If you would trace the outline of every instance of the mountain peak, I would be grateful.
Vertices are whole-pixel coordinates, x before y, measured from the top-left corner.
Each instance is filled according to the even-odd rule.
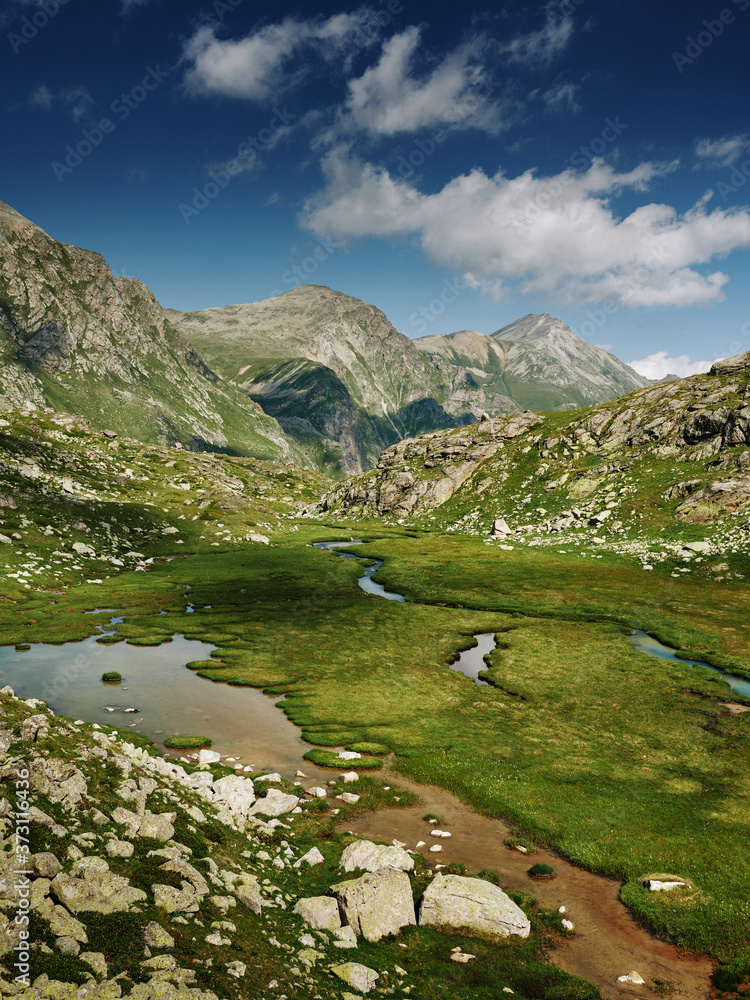
[[[31,230],[39,232],[44,232],[38,226],[21,215],[7,203],[0,201],[0,234],[7,236],[13,232],[19,232],[23,230]]]

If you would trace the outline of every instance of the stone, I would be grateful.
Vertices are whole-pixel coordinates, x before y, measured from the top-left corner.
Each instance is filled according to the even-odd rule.
[[[175,945],[174,939],[161,925],[154,921],[146,925],[144,932],[144,942],[150,949],[159,950],[172,949]]]
[[[127,879],[111,872],[107,863],[102,857],[85,857],[74,864],[70,875],[60,872],[52,882],[51,888],[61,904],[73,913],[88,911],[103,913],[110,913],[128,911],[133,904],[147,900],[146,892],[132,887]]]
[[[280,774],[276,772],[271,772],[273,773],[264,774],[256,777],[255,781],[262,781],[275,783],[283,781]]]
[[[234,889],[237,900],[257,915],[261,915],[263,903],[261,893],[260,886],[256,877],[249,874],[244,874],[241,878],[239,884],[235,883]]]
[[[81,952],[78,957],[82,961],[89,965],[94,971],[97,977],[102,980],[106,979],[108,974],[108,969],[105,954],[97,952]]]
[[[345,792],[336,797],[336,798],[341,801],[345,802],[347,804],[356,804],[360,800],[360,796],[349,792]]]
[[[411,871],[414,867],[414,860],[407,852],[400,848],[392,846],[381,845],[365,840],[359,840],[347,846],[340,857],[339,866],[347,872],[361,870],[372,872],[384,869],[390,869],[400,871]]]
[[[495,519],[492,526],[491,533],[491,537],[506,537],[512,534],[512,530],[503,517]]]
[[[335,899],[325,896],[298,899],[293,912],[302,918],[307,925],[316,930],[337,931],[341,926],[341,918],[338,904]]]
[[[512,935],[526,938],[530,931],[530,922],[522,910],[498,887],[483,880],[454,875],[437,874],[426,890],[420,903],[419,924],[462,928],[505,937]]]
[[[154,814],[147,811],[142,818],[141,822],[138,829],[138,836],[159,840],[165,842],[171,840],[174,835],[174,828],[173,823],[176,818],[176,812]]]
[[[29,858],[29,867],[33,873],[37,878],[54,879],[57,874],[62,870],[62,866],[58,859],[52,854],[48,852],[44,852],[33,855]]]
[[[197,758],[199,764],[208,764],[220,762],[221,756],[219,752],[203,749],[198,752]]]
[[[340,751],[337,755],[338,758],[344,760],[350,760],[361,759],[362,755],[360,753],[351,751]]]
[[[629,983],[636,985],[642,985],[646,982],[637,971],[631,971],[629,974],[618,977],[618,982]]]
[[[105,848],[106,853],[110,857],[131,857],[134,852],[134,845],[129,841],[117,839],[113,839],[108,842]]]
[[[326,789],[318,786],[314,786],[306,790],[306,794],[312,797],[319,798],[324,798],[328,795]]]
[[[247,968],[246,964],[240,961],[235,961],[227,964],[226,967],[227,973],[231,976],[237,979],[243,978],[246,974]]]
[[[344,773],[340,776],[342,780],[346,783],[350,783],[359,780],[359,776],[358,772],[354,771],[351,771]]]
[[[334,946],[339,948],[348,949],[358,948],[357,937],[352,927],[348,926],[344,926],[333,931],[334,941]]]
[[[464,953],[459,950],[451,953],[451,960],[458,963],[466,964],[477,957],[472,954],[468,953]]]
[[[572,922],[567,918],[563,918],[561,922],[564,929],[571,932],[574,930],[574,926]]]
[[[324,857],[317,847],[314,847],[295,862],[293,867],[298,868],[304,863],[313,866],[324,862]]]
[[[56,939],[55,946],[58,951],[62,954],[72,956],[77,956],[80,951],[80,946],[77,940],[71,937],[60,937]]]
[[[263,799],[258,799],[249,811],[248,815],[254,816],[259,813],[266,816],[275,818],[289,812],[298,805],[300,799],[296,796],[285,793],[277,789],[270,788]]]
[[[55,905],[50,898],[44,898],[35,908],[39,916],[49,923],[51,933],[57,937],[71,937],[84,945],[88,942],[85,926],[68,912],[63,905]]]
[[[237,775],[229,775],[215,781],[212,786],[214,804],[223,805],[235,812],[246,815],[256,799],[253,781],[249,778],[241,777]]]
[[[79,555],[92,557],[96,555],[95,550],[90,546],[82,542],[73,542],[71,547],[73,551]]]
[[[199,908],[199,898],[191,886],[181,889],[161,884],[154,884],[152,888],[155,906],[169,913],[197,912]]]
[[[659,892],[666,891],[671,891],[686,885],[685,881],[663,881],[651,879],[647,881],[647,888],[651,891]]]
[[[23,720],[20,727],[20,736],[22,740],[33,742],[37,740],[40,734],[44,735],[48,732],[50,724],[49,718],[46,715],[40,714],[39,715],[31,716]]]
[[[338,884],[332,887],[347,924],[359,935],[370,941],[377,941],[388,935],[398,933],[403,927],[416,924],[415,913],[410,881],[405,872],[386,869],[366,874],[357,879]]]
[[[356,963],[346,963],[341,965],[332,967],[331,970],[338,978],[348,985],[362,993],[367,993],[373,990],[379,977],[377,972],[363,965]]]

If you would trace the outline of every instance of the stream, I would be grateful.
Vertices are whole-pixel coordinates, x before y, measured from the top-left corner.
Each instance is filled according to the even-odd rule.
[[[188,661],[207,658],[214,646],[179,635],[158,647],[97,644],[95,635],[81,642],[58,645],[34,644],[28,652],[0,646],[0,683],[10,684],[21,698],[44,697],[56,713],[96,723],[135,729],[162,747],[165,737],[174,733],[210,736],[216,749],[240,766],[252,765],[255,771],[277,770],[289,778],[300,766],[313,782],[324,783],[332,774],[301,759],[310,746],[302,741],[299,729],[277,708],[277,699],[265,696],[260,690],[207,681],[184,667]],[[460,860],[471,872],[489,868],[501,874],[505,888],[530,890],[546,908],[564,905],[576,929],[576,937],[560,942],[551,959],[561,967],[598,985],[605,996],[624,994],[615,979],[635,968],[647,979],[671,980],[684,1000],[702,1000],[708,994],[711,965],[706,960],[690,958],[640,928],[618,898],[620,883],[576,868],[543,848],[533,859],[552,862],[558,875],[551,883],[531,883],[526,873],[530,860],[502,843],[511,833],[505,822],[477,814],[444,789],[419,785],[394,773],[393,782],[416,791],[422,798],[420,805],[397,811],[385,810],[364,814],[349,822],[359,836],[387,842],[399,838],[409,849],[425,853],[431,845],[430,828],[422,818],[426,810],[439,813],[452,838],[440,841],[442,852],[424,854],[430,868]],[[679,659],[673,650],[638,629],[627,638],[636,649],[649,655],[715,671],[738,694],[750,696],[750,681],[727,674],[707,664]],[[478,674],[487,667],[485,658],[496,646],[494,633],[477,633],[475,645],[463,651],[449,669],[460,672],[479,686],[488,684]],[[376,559],[357,582],[364,592],[390,601],[405,602],[404,595],[390,592],[371,578],[384,563]],[[361,540],[317,543],[317,549],[336,550],[362,544]],[[117,671],[123,675],[120,686],[102,683],[104,671]],[[121,619],[114,617],[100,628],[100,636]],[[339,551],[341,558],[359,559],[364,557]],[[98,609],[98,613],[111,615],[115,609]]]

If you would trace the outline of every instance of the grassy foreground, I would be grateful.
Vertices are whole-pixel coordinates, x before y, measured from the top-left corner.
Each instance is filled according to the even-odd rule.
[[[513,820],[523,834],[555,847],[579,864],[626,880],[622,899],[657,932],[689,948],[726,960],[750,944],[750,844],[749,714],[729,715],[721,700],[737,700],[709,670],[652,659],[631,649],[624,635],[624,624],[643,628],[715,661],[748,669],[743,643],[750,604],[744,591],[642,572],[617,556],[591,562],[544,551],[496,552],[471,539],[386,532],[357,553],[387,560],[377,578],[408,595],[406,605],[368,597],[355,585],[363,564],[311,548],[311,541],[350,535],[350,530],[307,525],[270,547],[240,545],[192,555],[154,564],[147,574],[125,574],[100,587],[79,586],[51,599],[39,593],[18,603],[13,620],[3,616],[3,642],[62,641],[91,633],[95,623],[82,612],[105,601],[125,615],[117,633],[132,643],[153,644],[179,633],[217,643],[211,659],[190,665],[211,680],[260,687],[285,696],[284,709],[310,743],[321,748],[371,742],[396,752],[395,768],[412,777],[444,786],[484,813]],[[480,688],[447,666],[460,650],[473,645],[472,634],[493,631],[499,640],[488,674],[494,686]],[[668,894],[646,893],[639,880],[658,871],[687,878],[693,888]],[[196,613],[185,615],[186,586]]]

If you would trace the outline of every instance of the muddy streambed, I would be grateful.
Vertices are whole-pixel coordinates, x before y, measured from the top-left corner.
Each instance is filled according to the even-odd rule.
[[[575,937],[560,941],[557,948],[549,953],[549,961],[570,973],[582,977],[598,986],[604,997],[653,996],[647,987],[617,983],[618,977],[636,970],[650,986],[655,979],[675,983],[674,997],[683,1000],[704,1000],[710,993],[711,962],[687,957],[676,947],[656,939],[639,926],[618,898],[621,883],[574,867],[549,850],[540,849],[533,856],[508,849],[502,841],[513,834],[504,822],[477,814],[447,791],[411,781],[392,771],[393,782],[420,795],[422,801],[418,806],[363,814],[341,826],[363,838],[389,842],[395,839],[406,844],[406,849],[422,853],[429,868],[460,861],[470,873],[488,869],[498,873],[503,889],[530,891],[544,908],[566,907],[565,915],[574,925]],[[555,868],[555,878],[548,882],[536,882],[527,875],[528,868],[535,862],[547,862]],[[443,821],[438,828],[451,833],[450,839],[432,837],[429,832],[437,828],[421,819],[427,813],[436,813]],[[429,847],[439,843],[443,850],[438,854],[429,853]],[[422,840],[425,846],[415,847]]]

